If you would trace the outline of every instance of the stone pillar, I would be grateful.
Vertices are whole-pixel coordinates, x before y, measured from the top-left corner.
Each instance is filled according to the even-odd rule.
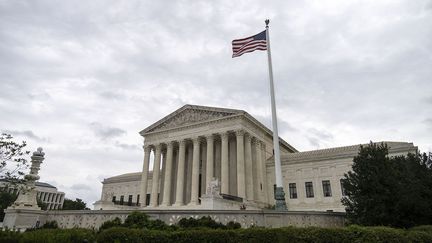
[[[225,194],[229,194],[229,173],[228,154],[228,133],[222,133],[221,136],[221,193]]]
[[[237,151],[237,190],[238,194],[237,196],[245,199],[246,197],[245,182],[245,173],[244,144],[244,131],[242,130],[238,130],[237,132],[236,130]]]
[[[38,148],[31,157],[31,163],[30,170],[29,174],[25,175],[26,182],[24,186],[21,190],[16,201],[7,209],[23,209],[40,210],[40,208],[37,204],[37,192],[35,189],[35,182],[40,179],[38,172],[40,169],[40,164],[43,162],[45,153],[44,153],[42,148]]]
[[[256,154],[255,158],[256,170],[254,175],[257,179],[258,183],[256,183],[257,187],[257,191],[256,189],[257,195],[256,194],[255,197],[258,201],[263,202],[267,202],[264,200],[264,196],[263,189],[267,186],[264,182],[263,179],[263,175],[262,156],[261,143],[259,140],[255,140],[254,143],[254,147]]]
[[[183,199],[184,191],[184,184],[185,164],[185,145],[186,141],[184,140],[180,140],[179,143],[179,151],[178,155],[179,159],[178,158],[177,175],[176,196],[175,202],[174,206],[180,206],[184,205],[184,197]]]
[[[171,191],[171,177],[172,173],[173,155],[173,142],[169,142],[167,143],[166,162],[164,178],[164,185],[163,198],[162,205],[164,206],[168,206],[170,205],[171,197],[170,199]]]
[[[206,156],[207,154],[206,160],[207,164],[206,169],[206,180],[205,187],[203,188],[207,189],[207,188],[212,180],[212,179],[214,176],[214,155],[213,151],[214,145],[214,137],[213,135],[209,135],[206,137],[207,145],[207,151]]]
[[[200,160],[199,162],[200,148],[200,142],[198,137],[194,138],[193,139],[193,152],[192,169],[192,173],[191,194],[191,199],[189,205],[198,205],[199,203],[198,199],[199,177],[199,166]]]
[[[246,198],[249,202],[254,200],[254,177],[253,173],[252,154],[252,149],[251,136],[248,134],[246,134],[245,139],[245,173],[246,175],[245,179],[246,191]]]
[[[156,146],[155,144],[155,154],[153,170],[152,186],[152,190],[150,200],[150,206],[152,207],[156,207],[158,204],[158,197],[159,189],[158,191],[159,181],[160,166],[161,156],[161,144],[157,144]]]
[[[261,142],[261,146],[262,156],[261,165],[262,169],[261,173],[263,180],[263,191],[264,201],[268,203],[272,202],[273,204],[273,197],[271,200],[269,197],[269,193],[268,191],[269,187],[267,177],[267,171],[266,162],[267,158],[266,153],[266,144],[263,142]],[[273,185],[270,186],[273,188]]]
[[[162,148],[161,153],[161,162],[162,164],[160,166],[161,169],[159,175],[159,180],[160,182],[158,192],[159,190],[158,204],[159,206],[162,202],[163,199],[164,185],[165,187],[164,182],[166,168],[167,150]]]
[[[3,220],[3,227],[20,231],[23,230],[36,227],[39,223],[41,218],[45,217],[45,212],[40,209],[37,204],[37,192],[35,189],[35,183],[39,178],[38,172],[40,169],[40,164],[43,162],[45,153],[43,152],[42,148],[38,148],[31,156],[31,165],[29,174],[24,177],[26,181],[19,194],[15,202],[5,210],[5,216]]]
[[[146,199],[148,183],[148,179],[149,163],[151,150],[150,146],[146,145],[142,148],[144,148],[144,157],[142,175],[141,182],[140,199],[141,207],[146,207]]]

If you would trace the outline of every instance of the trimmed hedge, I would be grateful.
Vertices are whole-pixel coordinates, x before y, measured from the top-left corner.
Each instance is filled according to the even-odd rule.
[[[235,242],[268,243],[287,242],[298,242],[302,243],[311,242],[325,243],[326,242],[342,242],[346,243],[357,242],[432,242],[432,226],[420,226],[408,230],[383,227],[363,227],[354,225],[342,228],[321,228],[315,227],[301,228],[291,227],[270,229],[270,228],[228,229],[191,228],[187,229],[167,230],[163,231],[157,230],[127,228],[125,227],[115,227],[104,230],[96,234],[93,231],[84,229],[43,229],[20,233],[8,231],[0,231],[0,242],[92,242],[135,242],[172,242],[176,243],[197,242],[212,242],[216,243]]]
[[[28,242],[55,243],[60,242],[64,243],[81,242],[94,242],[96,238],[94,233],[92,230],[84,229],[40,229],[38,230],[29,231],[22,233],[15,232],[9,231],[0,231],[0,242],[24,242],[22,243]]]
[[[3,231],[0,229],[0,243],[14,243],[19,242],[19,239],[21,234],[18,232],[11,231],[7,230]]]
[[[428,242],[432,242],[432,234],[418,230],[406,230],[383,227],[369,227],[351,226],[344,228],[319,228],[315,227],[303,228],[298,228],[292,227],[271,229],[261,228],[254,228],[234,230],[208,229],[179,230],[170,232],[151,230],[120,228],[112,228],[101,232],[97,238],[98,242],[173,242],[177,243],[196,242],[250,242],[263,243],[267,242],[271,243],[282,242],[348,242]]]

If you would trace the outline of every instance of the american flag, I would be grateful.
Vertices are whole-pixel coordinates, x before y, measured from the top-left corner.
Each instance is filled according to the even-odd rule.
[[[241,39],[237,39],[232,41],[233,54],[232,57],[238,57],[245,53],[252,52],[256,50],[267,50],[266,31],[263,31],[256,35]]]

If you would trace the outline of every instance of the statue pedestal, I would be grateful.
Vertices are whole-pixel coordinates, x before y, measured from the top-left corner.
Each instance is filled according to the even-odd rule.
[[[220,194],[220,184],[218,179],[212,178],[207,187],[206,194],[200,197],[201,201],[200,209],[217,210],[259,210],[261,209],[257,203],[248,201],[243,201],[243,199],[238,197],[222,194]]]
[[[215,196],[216,195],[203,195],[201,198],[201,203],[200,208],[204,209],[213,210],[261,210],[261,209],[256,203],[252,202],[247,202],[249,201],[243,202],[225,199],[219,195]]]
[[[24,177],[26,181],[24,186],[19,192],[18,197],[14,203],[4,211],[5,213],[5,217],[3,223],[4,228],[14,229],[24,231],[29,228],[39,227],[41,222],[45,223],[46,217],[46,212],[42,211],[40,207],[37,204],[37,192],[35,189],[35,183],[39,178],[38,172],[40,169],[40,165],[44,159],[44,152],[42,152],[42,148],[38,148],[31,157],[31,162],[30,173]],[[43,221],[41,221],[41,215],[44,215]]]
[[[3,221],[3,228],[6,228],[21,231],[25,231],[26,229],[38,227],[42,226],[46,221],[46,211],[39,210],[17,209],[13,209],[9,208],[5,210],[5,217]]]
[[[37,204],[37,192],[33,189],[28,190],[30,191],[21,191],[17,199],[12,205],[7,208],[9,209],[22,209],[37,210],[41,210],[41,209]]]

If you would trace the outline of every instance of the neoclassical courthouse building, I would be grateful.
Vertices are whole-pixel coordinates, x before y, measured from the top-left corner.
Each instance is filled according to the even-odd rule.
[[[245,111],[240,110],[190,105],[185,105],[140,132],[144,139],[144,158],[142,171],[120,175],[104,179],[101,199],[94,204],[95,209],[130,209],[134,208],[173,209],[252,209],[263,208],[274,205],[275,172],[273,154],[272,132],[265,126]],[[346,172],[350,170],[354,156],[358,153],[359,145],[300,152],[281,138],[279,138],[284,191],[288,209],[294,211],[328,211],[343,212],[344,208],[340,201],[344,194],[340,181]],[[386,142],[391,156],[417,152],[417,147],[408,142]]]

